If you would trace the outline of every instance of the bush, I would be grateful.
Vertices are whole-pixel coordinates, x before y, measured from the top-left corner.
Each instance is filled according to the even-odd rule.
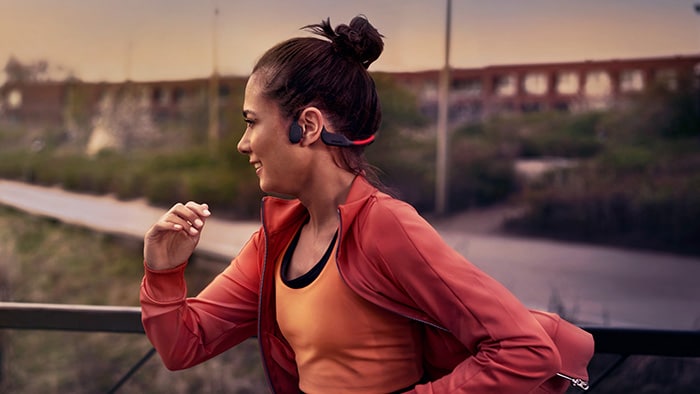
[[[433,209],[434,203],[435,149],[433,144],[421,144],[409,138],[404,139],[388,140],[379,139],[370,149],[368,155],[369,161],[378,167],[381,182],[388,187],[390,193],[411,204],[420,211]]]
[[[478,137],[455,138],[451,145],[450,179],[449,204],[451,210],[461,210],[474,207],[491,205],[505,200],[517,189],[516,178],[512,159],[500,153],[497,147]]]
[[[28,162],[31,155],[29,152],[23,151],[8,151],[2,153],[2,160],[0,160],[0,177],[2,178],[26,181],[31,181],[30,169],[31,167]]]
[[[4,153],[0,165],[0,177],[49,186],[60,186],[66,189],[84,193],[101,194],[112,194],[121,199],[144,197],[151,203],[165,207],[173,204],[190,200],[207,202],[219,212],[234,217],[247,219],[257,217],[261,194],[254,173],[243,156],[227,150],[231,145],[231,141],[224,141],[221,151],[212,153],[205,148],[195,148],[184,151],[140,151],[126,153],[102,152],[94,158],[78,153],[60,153],[52,150],[33,152],[17,150]]]
[[[700,175],[696,166],[693,174],[675,173],[668,168],[662,169],[650,163],[648,152],[632,150],[632,154],[618,154],[615,161],[609,158],[573,170],[561,171],[539,186],[526,192],[523,199],[529,208],[528,214],[507,223],[507,229],[516,232],[572,240],[666,250],[675,252],[696,254],[700,253],[700,245],[696,242],[700,237]],[[688,170],[684,165],[678,165],[681,170]],[[676,161],[684,161],[682,157],[677,157]]]
[[[644,172],[651,169],[656,164],[656,154],[652,149],[642,146],[616,146],[606,150],[599,158],[600,166],[616,173]]]

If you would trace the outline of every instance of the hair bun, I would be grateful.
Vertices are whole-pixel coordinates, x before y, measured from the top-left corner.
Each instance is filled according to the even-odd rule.
[[[366,69],[380,56],[383,50],[383,36],[370,23],[365,16],[361,15],[352,19],[349,25],[342,24],[338,26],[333,30],[330,24],[330,18],[317,25],[306,26],[306,29],[330,39],[336,51],[345,56],[357,60]]]

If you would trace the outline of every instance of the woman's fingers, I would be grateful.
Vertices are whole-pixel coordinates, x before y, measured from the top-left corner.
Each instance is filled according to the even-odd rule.
[[[153,269],[168,269],[180,264],[190,256],[199,241],[199,237],[207,219],[211,214],[206,204],[199,204],[192,201],[185,204],[177,203],[162,216],[148,231],[145,236],[144,257],[147,264]]]
[[[194,202],[189,202],[186,204],[177,203],[168,211],[155,223],[147,234],[148,238],[158,237],[163,236],[169,232],[177,232],[181,231],[185,234],[194,237],[198,236],[205,224],[206,219],[211,215],[207,204],[198,204]]]
[[[209,210],[208,204],[200,204],[191,201],[187,203],[186,202],[185,207],[197,213],[200,217],[205,218],[211,215],[211,213]]]
[[[181,232],[186,233],[191,232],[189,229],[194,227],[185,220],[173,215],[168,214],[163,216],[160,220],[153,225],[149,234],[157,237],[168,233],[175,232]]]
[[[165,216],[164,220],[172,225],[173,229],[178,230],[183,230],[192,235],[197,235],[204,226],[206,218],[211,215],[207,204],[199,204],[191,201],[183,205],[184,204],[179,203],[172,207],[170,211]]]

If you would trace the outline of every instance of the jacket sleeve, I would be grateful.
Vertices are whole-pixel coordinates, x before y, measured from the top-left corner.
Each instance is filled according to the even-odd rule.
[[[408,205],[399,204],[393,208],[381,207],[371,222],[372,234],[391,234],[369,244],[367,252],[379,257],[385,280],[382,286],[387,288],[395,300],[407,306],[428,322],[446,329],[466,347],[471,355],[459,363],[451,372],[437,380],[416,387],[414,391],[422,393],[528,393],[559,371],[560,361],[557,349],[542,327],[521,302],[502,285],[472,264],[446,244],[438,233]]]
[[[187,368],[207,360],[256,334],[258,297],[260,281],[258,262],[258,242],[261,232],[256,232],[226,269],[195,297],[186,298],[187,290],[184,275],[185,263],[170,270],[160,271],[151,270],[146,266],[145,273],[140,290],[140,298],[142,309],[142,321],[147,336],[157,351],[168,369],[175,370]]]

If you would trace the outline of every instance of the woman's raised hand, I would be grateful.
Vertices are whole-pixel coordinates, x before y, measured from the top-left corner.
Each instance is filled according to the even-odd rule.
[[[148,267],[154,270],[164,270],[173,268],[185,262],[193,252],[199,241],[206,219],[211,215],[207,204],[200,204],[190,201],[184,205],[180,203],[176,204],[155,223],[146,233],[144,239],[144,258]]]

